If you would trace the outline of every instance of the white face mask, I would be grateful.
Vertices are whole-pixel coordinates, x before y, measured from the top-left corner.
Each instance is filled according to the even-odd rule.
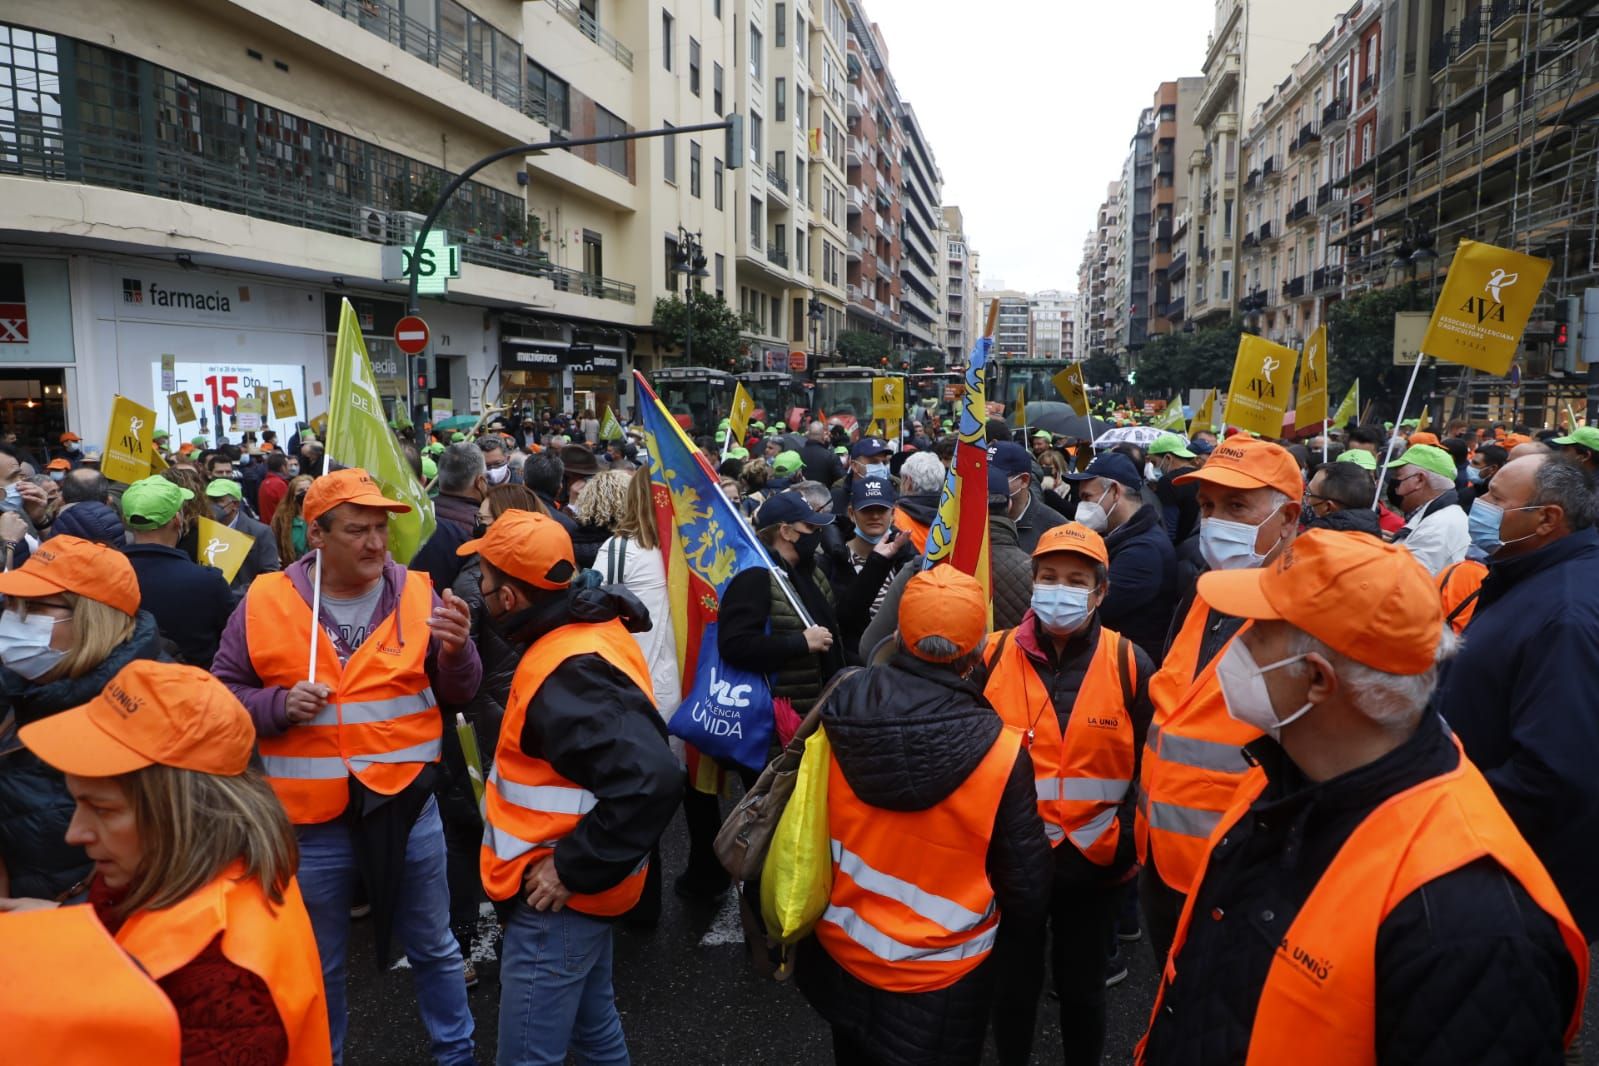
[[[508,464],[500,467],[487,468],[486,471],[487,480],[492,484],[496,485],[505,483],[510,475],[510,468]]]
[[[1265,666],[1258,666],[1245,642],[1235,638],[1229,645],[1217,665],[1216,674],[1229,716],[1242,723],[1249,725],[1279,741],[1282,729],[1305,715],[1315,705],[1308,701],[1287,717],[1278,719],[1264,677],[1267,673],[1300,661],[1307,657],[1303,653]]]
[[[1266,557],[1255,550],[1260,528],[1277,513],[1275,509],[1257,525],[1214,518],[1203,518],[1200,524],[1200,551],[1208,566],[1214,570],[1232,570],[1259,567]]]
[[[1110,495],[1108,491],[1097,501],[1082,500],[1078,504],[1074,516],[1077,522],[1102,535],[1108,527],[1108,511],[1116,505],[1112,504],[1107,508],[1104,503]]]
[[[50,647],[54,626],[65,619],[55,619],[43,614],[31,614],[24,618],[17,610],[7,609],[0,613],[0,662],[26,679],[35,680],[47,673],[57,665],[66,653]]]

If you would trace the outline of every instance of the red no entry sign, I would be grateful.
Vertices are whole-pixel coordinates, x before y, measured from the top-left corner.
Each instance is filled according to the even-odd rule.
[[[426,322],[419,316],[409,315],[402,318],[397,322],[394,333],[394,339],[397,347],[405,354],[414,355],[423,352],[429,343],[430,332]]]

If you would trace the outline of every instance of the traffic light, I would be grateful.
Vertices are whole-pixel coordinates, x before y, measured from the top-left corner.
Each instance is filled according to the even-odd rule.
[[[727,169],[734,170],[742,168],[745,150],[745,138],[744,115],[734,114],[729,117],[729,124],[726,131],[725,156]]]
[[[1580,354],[1582,350],[1582,299],[1578,296],[1568,296],[1557,299],[1555,307],[1555,325],[1551,356],[1551,368],[1567,373],[1576,373],[1580,368]]]
[[[418,392],[426,392],[429,387],[429,380],[428,365],[426,356],[419,356],[414,358],[414,376],[415,386]]]

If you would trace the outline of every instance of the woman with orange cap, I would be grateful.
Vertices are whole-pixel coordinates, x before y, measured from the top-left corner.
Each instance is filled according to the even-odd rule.
[[[88,902],[121,947],[154,979],[177,1012],[184,1063],[245,1062],[311,1066],[332,1060],[319,957],[294,873],[299,858],[294,832],[280,803],[261,775],[250,768],[256,733],[247,711],[224,685],[204,670],[176,664],[138,661],[123,669],[88,703],[22,728],[21,740],[40,759],[64,773],[76,808],[66,834],[68,842],[85,849],[94,866]],[[0,912],[56,907],[46,900],[0,899]],[[11,1033],[11,1038],[30,1043],[29,1033]]]

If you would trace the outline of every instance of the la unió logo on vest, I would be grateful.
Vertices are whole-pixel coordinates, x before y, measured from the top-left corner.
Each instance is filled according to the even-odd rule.
[[[1335,965],[1330,958],[1318,956],[1304,947],[1292,944],[1285,935],[1279,945],[1279,952],[1293,963],[1299,970],[1319,987],[1325,986]]]

